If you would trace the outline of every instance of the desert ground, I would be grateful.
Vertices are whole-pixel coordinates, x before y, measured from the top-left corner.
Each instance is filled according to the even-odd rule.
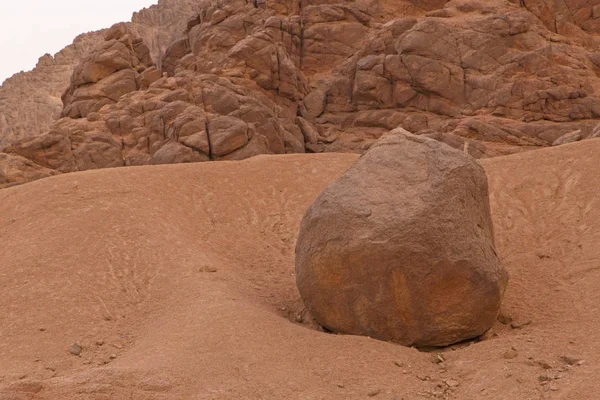
[[[482,338],[445,348],[415,349],[367,338],[324,333],[311,321],[295,288],[294,248],[302,213],[321,191],[357,159],[354,154],[275,155],[260,156],[237,162],[213,162],[94,170],[51,177],[0,191],[0,310],[0,400],[49,399],[493,399],[595,399],[599,398],[600,324],[600,178],[596,170],[600,140],[591,140],[480,161],[488,175],[497,249],[511,277],[498,321]]]

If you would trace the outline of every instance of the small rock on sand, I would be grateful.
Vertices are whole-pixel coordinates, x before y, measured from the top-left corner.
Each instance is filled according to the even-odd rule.
[[[69,351],[72,355],[77,356],[79,356],[81,353],[83,349],[82,346],[76,343],[73,344],[69,346]]]

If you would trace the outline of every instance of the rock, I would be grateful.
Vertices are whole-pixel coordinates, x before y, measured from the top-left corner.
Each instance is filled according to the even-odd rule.
[[[582,136],[581,135],[581,130],[577,130],[565,134],[560,137],[553,142],[551,146],[556,146],[581,140]]]
[[[581,358],[575,357],[568,355],[564,355],[566,356],[561,356],[560,359],[564,362],[569,365],[577,365],[578,362],[581,361]]]
[[[455,380],[451,379],[448,379],[443,382],[447,385],[447,386],[451,388],[455,388],[459,386],[459,382]]]
[[[304,137],[304,142],[311,144],[316,144],[320,141],[323,141],[317,130],[310,122],[305,119],[301,117],[297,117],[296,122],[300,129]]]
[[[600,53],[597,44],[600,33],[600,7],[574,0],[546,3],[534,0],[524,8],[515,0],[504,2],[445,1],[320,1],[301,7],[295,2],[268,0],[249,2],[226,0],[219,2],[184,0],[163,0],[133,15],[132,22],[118,24],[106,30],[79,35],[72,44],[54,55],[42,55],[34,71],[17,74],[0,87],[0,151],[60,130],[66,141],[77,135],[77,146],[87,147],[85,132],[109,129],[96,126],[110,118],[111,134],[124,143],[122,160],[106,161],[117,153],[108,145],[106,154],[95,144],[101,163],[89,159],[78,165],[67,151],[52,155],[61,159],[46,161],[41,165],[60,165],[53,174],[98,167],[150,164],[159,148],[175,140],[213,160],[240,159],[258,154],[300,152],[365,152],[384,132],[400,127],[467,151],[475,158],[500,156],[600,135],[595,130],[600,112]],[[193,113],[177,101],[203,108],[195,122],[222,116],[236,118],[250,125],[261,138],[237,147],[244,137],[238,135],[230,154],[213,154],[199,146],[209,146],[201,131],[191,132],[187,142],[168,129],[175,119]],[[39,178],[28,164],[12,162],[9,186]],[[227,89],[211,91],[198,85],[209,76],[215,78],[214,84]],[[75,125],[57,121],[61,116],[83,120]],[[302,130],[296,125],[296,116],[306,120]],[[159,118],[167,103],[172,107]],[[325,140],[317,133],[331,132]],[[169,157],[174,162],[188,157]],[[193,153],[192,158],[207,158]]]
[[[512,348],[508,350],[503,354],[503,358],[509,360],[514,359],[518,357],[518,352],[513,348]]]
[[[501,311],[498,315],[498,319],[497,317],[498,322],[503,323],[501,324],[507,325],[511,323],[513,318],[505,314]]]
[[[209,131],[209,139],[212,146],[212,154],[219,156],[228,154],[244,146],[249,140],[248,132],[249,128],[247,124],[239,119],[227,116],[221,116],[210,121],[208,125]]]
[[[309,208],[302,221],[296,249],[296,282],[304,303],[317,322],[333,332],[368,336],[409,346],[443,346],[484,334],[496,320],[508,277],[495,252],[487,189],[487,179],[483,170],[472,158],[432,139],[416,136],[399,129],[381,139],[343,176],[328,187]]]
[[[69,346],[69,351],[72,355],[77,356],[79,356],[81,353],[83,349],[82,346],[76,343],[73,344]]]
[[[533,320],[529,319],[525,319],[527,320],[520,320],[511,322],[510,325],[512,329],[520,329],[531,324]]]
[[[303,103],[306,109],[307,116],[310,120],[318,117],[324,112],[326,103],[326,93],[321,90],[315,90],[306,95],[303,101]]]
[[[588,138],[596,138],[600,137],[600,123],[593,128],[592,132]]]

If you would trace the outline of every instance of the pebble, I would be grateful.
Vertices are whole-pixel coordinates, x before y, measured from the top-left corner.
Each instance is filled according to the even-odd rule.
[[[113,360],[117,358],[117,355],[116,354],[112,354],[108,357],[112,360]]]
[[[527,320],[521,321],[514,321],[510,323],[511,328],[515,329],[519,329],[531,324],[532,322],[531,318]]]
[[[422,375],[419,374],[415,376],[422,381],[426,381],[430,380],[430,376],[426,375]]]
[[[552,379],[551,377],[545,374],[541,374],[538,376],[538,380],[543,383],[551,381]]]
[[[102,340],[98,340],[94,343],[98,346],[102,346],[106,343]]]
[[[550,364],[543,360],[541,360],[537,362],[539,366],[540,366],[544,369],[550,369],[553,367]]]
[[[451,379],[447,379],[449,380],[445,380],[444,382],[448,387],[453,388],[454,388],[459,386],[459,382],[455,380]]]
[[[343,388],[341,389],[345,388],[345,385],[341,383],[338,383],[337,386],[339,388]]]
[[[380,389],[377,389],[372,391],[367,394],[370,397],[374,397],[378,395],[381,391]]]
[[[76,343],[75,343],[70,346],[69,347],[69,351],[72,355],[77,356],[79,356],[81,353],[83,349],[82,346]]]
[[[445,358],[440,354],[437,354],[436,358],[435,359],[435,363],[439,364],[445,362]]]
[[[302,314],[297,314],[295,320],[297,323],[301,323],[303,322],[303,318]]]
[[[510,324],[513,320],[511,317],[506,315],[502,313],[500,313],[497,318],[498,322],[499,322],[502,324],[506,325]]]
[[[566,364],[571,365],[576,365],[579,361],[583,361],[581,359],[576,357],[570,356],[560,356],[561,360],[565,362]]]
[[[394,361],[394,363],[396,366],[401,368],[405,366],[404,365],[403,363],[398,361]]]
[[[503,354],[503,358],[508,360],[517,358],[518,354],[518,352],[514,349],[512,348],[508,350]]]
[[[548,386],[549,390],[554,391],[558,391],[559,389],[557,385],[556,384],[552,384]]]

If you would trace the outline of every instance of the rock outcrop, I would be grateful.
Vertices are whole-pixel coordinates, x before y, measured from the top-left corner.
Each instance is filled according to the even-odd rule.
[[[400,129],[380,140],[339,179],[329,186],[309,208],[302,222],[296,249],[296,272],[298,288],[307,308],[319,323],[334,332],[363,335],[411,346],[443,346],[481,335],[489,329],[496,319],[508,277],[495,252],[486,176],[482,167],[469,156],[435,140],[413,135]]]
[[[106,32],[105,41],[97,46],[74,70],[69,88],[63,95],[63,117],[54,124],[48,132],[30,139],[12,142],[5,147],[4,152],[9,155],[22,157],[33,162],[35,167],[63,173],[91,169],[133,165],[193,162],[222,159],[240,159],[267,153],[304,152],[304,137],[300,127],[280,117],[279,108],[267,97],[229,79],[212,74],[195,74],[186,70],[174,77],[163,76],[152,63],[147,46],[124,24],[117,24]],[[25,182],[30,174],[18,175],[18,183]]]
[[[154,139],[138,162],[172,162],[217,159],[250,146],[236,158],[265,152],[322,151],[365,152],[382,134],[398,127],[465,149],[476,158],[493,157],[562,143],[566,134],[580,130],[579,139],[590,138],[600,116],[600,9],[592,4],[569,0],[564,2],[467,0],[365,0],[324,2],[281,0],[160,0],[157,5],[134,14],[132,21],[122,26],[136,42],[126,51],[127,43],[103,41],[104,32],[83,35],[60,55],[43,57],[34,72],[14,76],[0,90],[0,152],[11,153],[50,132],[66,135],[109,130],[96,126],[106,115],[102,106],[140,108],[158,90],[175,98],[197,82],[215,81],[229,93],[220,102],[235,106],[238,96],[245,98],[247,109],[236,114],[247,114],[251,107],[255,116],[240,119],[250,125],[244,139],[242,125],[237,124],[235,143],[196,156],[193,146],[171,144],[153,161],[154,153],[164,146],[168,131],[157,145]],[[190,118],[183,108],[169,111],[170,117]],[[112,109],[113,119],[137,116]],[[257,125],[252,119],[258,114],[268,115],[267,122]],[[212,116],[240,117],[228,109]],[[73,122],[57,121],[61,116],[80,120],[72,130]],[[173,81],[150,86],[165,74]],[[189,104],[203,108],[204,101],[192,100]],[[41,167],[66,161],[47,160]],[[255,131],[265,139],[251,141]],[[63,106],[57,99],[67,89]],[[249,97],[261,105],[248,106]],[[130,129],[140,128],[138,120]],[[93,121],[84,122],[90,114]]]

